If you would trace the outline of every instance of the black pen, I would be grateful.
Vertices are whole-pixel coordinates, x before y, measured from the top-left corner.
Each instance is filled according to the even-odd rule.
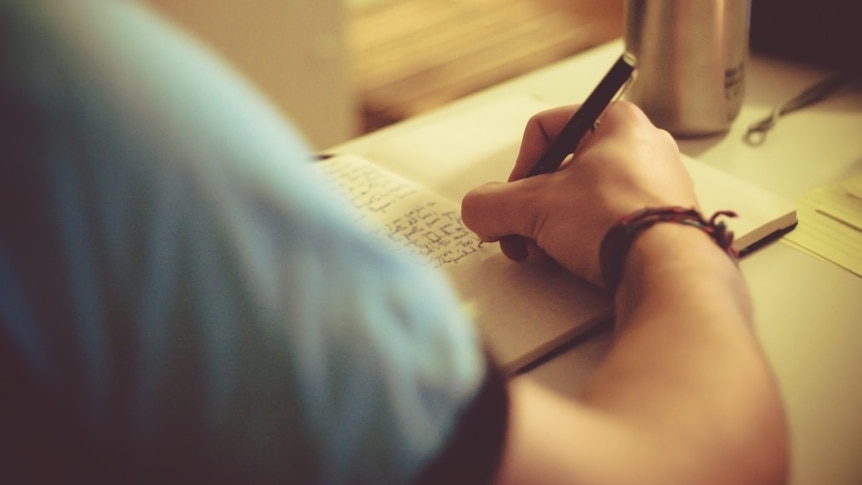
[[[558,169],[564,160],[575,151],[585,135],[595,126],[602,114],[631,77],[635,67],[635,59],[630,53],[624,53],[616,62],[568,122],[527,176],[532,176],[552,172]]]

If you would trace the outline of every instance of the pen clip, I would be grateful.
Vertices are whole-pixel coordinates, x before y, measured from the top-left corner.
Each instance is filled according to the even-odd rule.
[[[637,73],[636,67],[629,76],[625,83],[621,87],[608,104],[604,108],[597,118],[594,124],[590,130],[594,132],[599,125],[602,118],[609,107],[615,102],[620,100],[623,96],[627,90],[633,83],[636,77]]]

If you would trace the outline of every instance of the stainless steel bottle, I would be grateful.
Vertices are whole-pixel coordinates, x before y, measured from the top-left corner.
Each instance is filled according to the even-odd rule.
[[[625,49],[637,58],[637,76],[625,95],[628,99],[640,106],[655,124],[680,137],[707,135],[726,131],[738,114],[744,97],[745,68],[747,60],[750,0],[625,0]]]

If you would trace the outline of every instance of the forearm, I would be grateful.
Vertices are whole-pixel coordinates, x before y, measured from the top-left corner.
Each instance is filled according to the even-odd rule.
[[[588,404],[618,415],[648,436],[670,441],[679,446],[680,458],[710,461],[749,476],[772,474],[785,468],[785,424],[776,386],[752,331],[751,305],[742,277],[732,260],[698,229],[676,224],[660,224],[644,232],[631,246],[616,299],[617,333],[614,347],[582,397]]]

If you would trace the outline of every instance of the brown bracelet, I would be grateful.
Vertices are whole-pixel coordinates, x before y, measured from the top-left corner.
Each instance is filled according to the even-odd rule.
[[[602,275],[608,290],[614,291],[619,284],[629,248],[637,236],[656,223],[665,222],[672,222],[696,227],[702,230],[735,260],[739,256],[732,246],[734,235],[727,227],[724,222],[717,222],[717,217],[721,216],[736,217],[736,213],[729,211],[719,211],[715,213],[707,220],[696,209],[687,209],[680,207],[657,207],[640,210],[622,218],[610,229],[601,242],[600,251],[600,267]]]

